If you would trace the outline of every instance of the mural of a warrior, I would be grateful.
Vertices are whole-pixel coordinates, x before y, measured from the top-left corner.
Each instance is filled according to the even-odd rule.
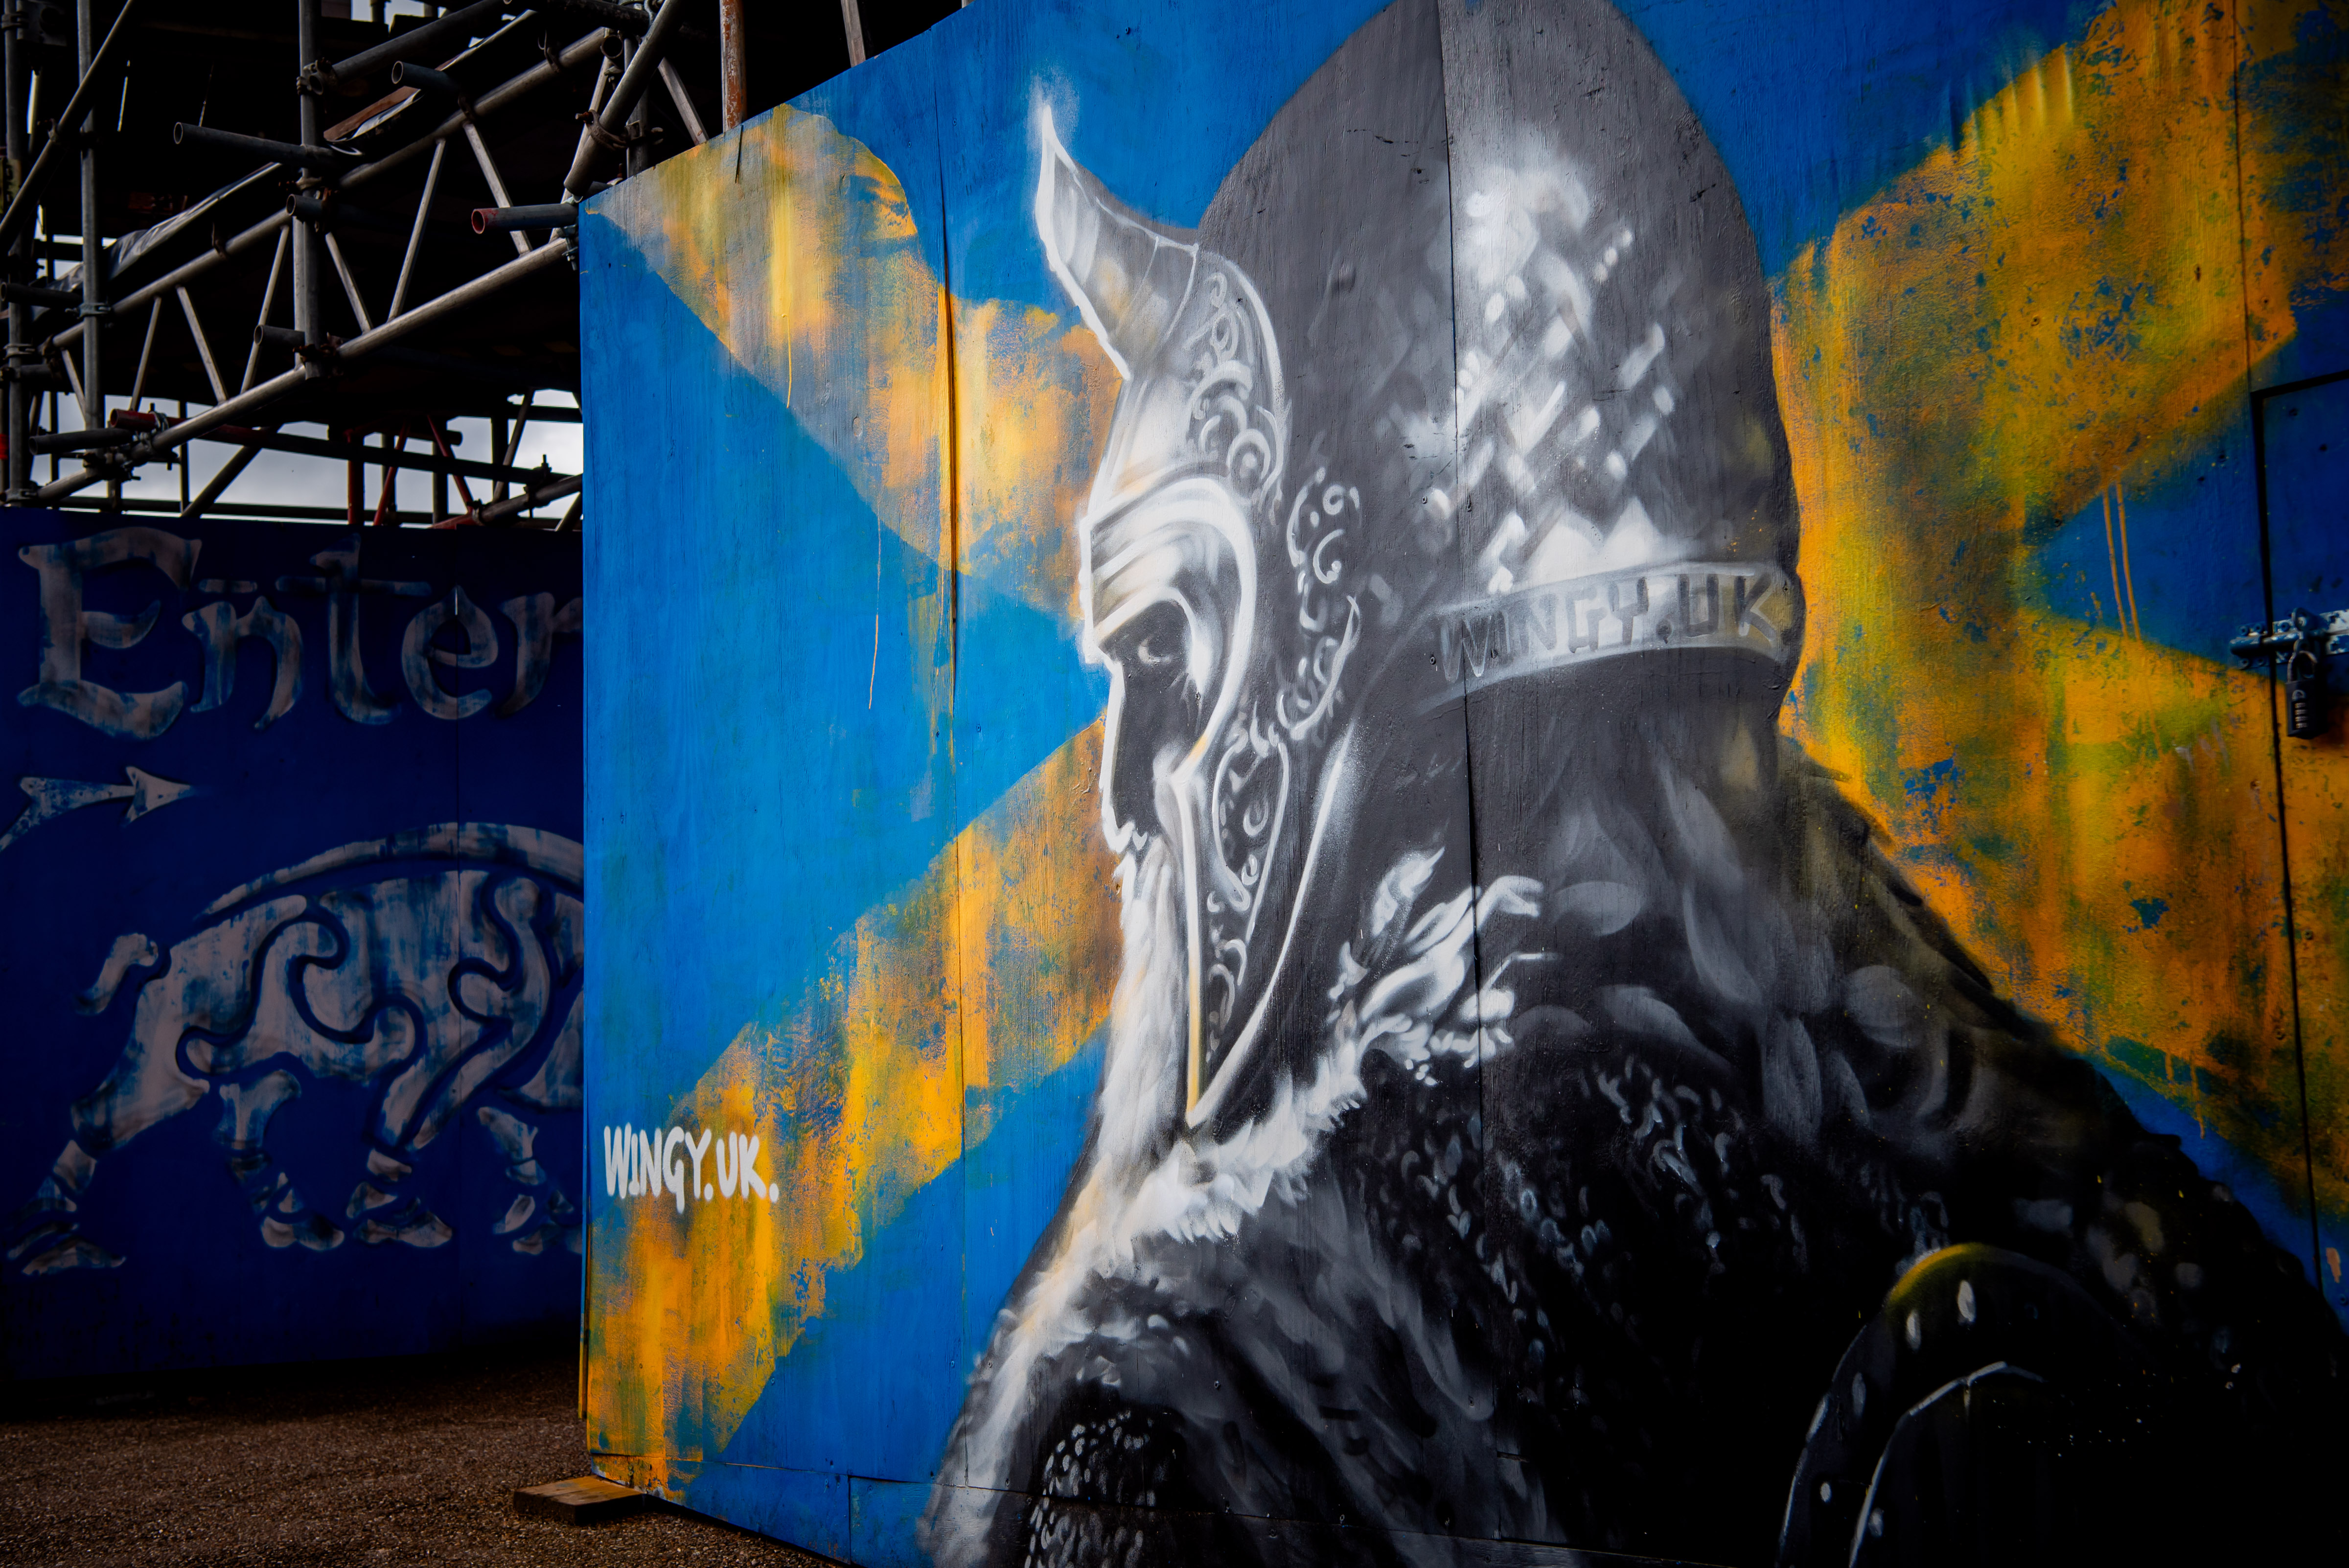
[[[1995,989],[1893,867],[1872,825],[1778,727],[1805,631],[1795,490],[1772,371],[1769,295],[1737,190],[1661,65],[1605,0],[1491,0],[1464,11],[1401,0],[1326,62],[1232,171],[1195,234],[1140,217],[1081,168],[1040,114],[1040,244],[1123,383],[1077,541],[1085,638],[1112,680],[1100,804],[1123,880],[1124,957],[1089,1146],[977,1369],[925,1532],[941,1563],[1458,1562],[1463,1540],[1545,1542],[1719,1561],[1971,1561],[2002,1542],[2117,1557],[2154,1539],[2178,1548],[2220,1514],[2239,1551],[2343,1388],[2344,1341],[2321,1301],[2245,1210]]]

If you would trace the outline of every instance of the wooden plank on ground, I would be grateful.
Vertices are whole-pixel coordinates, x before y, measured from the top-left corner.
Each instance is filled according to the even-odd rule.
[[[645,1494],[593,1475],[515,1490],[513,1501],[517,1513],[573,1524],[598,1523],[626,1516],[648,1505],[652,1500]]]

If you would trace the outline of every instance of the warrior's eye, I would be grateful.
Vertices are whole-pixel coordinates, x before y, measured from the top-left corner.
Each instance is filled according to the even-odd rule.
[[[1179,631],[1162,631],[1139,640],[1135,649],[1135,657],[1138,663],[1146,668],[1155,669],[1178,665],[1184,661],[1185,650]]]
[[[1162,681],[1170,680],[1186,670],[1189,640],[1187,622],[1178,607],[1161,603],[1141,613],[1125,629],[1118,651],[1133,672]]]

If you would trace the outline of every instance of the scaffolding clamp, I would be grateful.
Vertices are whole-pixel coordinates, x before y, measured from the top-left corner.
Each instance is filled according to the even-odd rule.
[[[632,146],[648,140],[658,140],[661,128],[655,127],[648,132],[632,128],[616,131],[605,128],[593,111],[580,111],[574,118],[583,126],[585,134],[606,151],[624,153]]]

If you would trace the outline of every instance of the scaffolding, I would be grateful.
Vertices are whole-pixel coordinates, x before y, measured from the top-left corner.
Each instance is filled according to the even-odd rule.
[[[371,5],[284,0],[226,7],[212,0],[0,0],[7,171],[0,249],[7,317],[6,502],[195,519],[207,514],[407,525],[580,525],[582,477],[515,461],[531,424],[579,420],[575,204],[610,181],[629,178],[866,55],[857,0],[817,6],[820,26],[746,10],[745,0],[487,0],[450,6]],[[343,505],[270,505],[231,499],[231,489],[263,452],[341,461],[347,474]],[[179,472],[177,501],[125,493],[125,484],[160,463]],[[189,449],[201,441],[229,449],[209,483],[192,487]],[[429,509],[397,507],[398,472],[429,475]],[[487,421],[488,454],[462,454],[456,419]],[[895,21],[916,31],[953,6],[916,3]]]

